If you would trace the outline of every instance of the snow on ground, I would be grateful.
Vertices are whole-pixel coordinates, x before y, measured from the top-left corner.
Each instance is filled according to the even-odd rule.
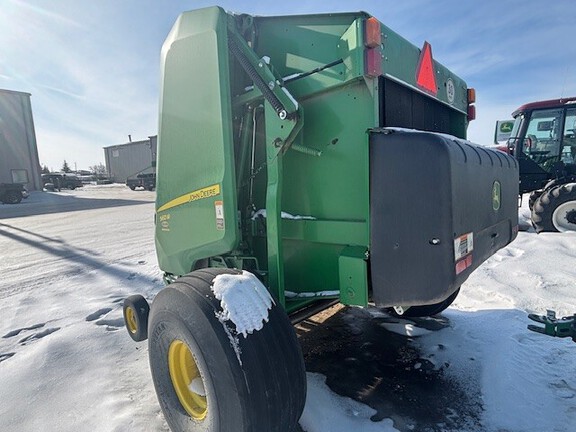
[[[34,193],[20,205],[0,207],[0,306],[0,431],[168,431],[156,398],[149,370],[146,343],[132,343],[122,325],[122,299],[137,292],[151,300],[162,286],[155,258],[153,236],[153,193],[114,186],[95,186],[57,193]],[[576,343],[527,331],[527,312],[545,313],[546,308],[555,309],[562,317],[576,312],[576,234],[536,234],[530,230],[520,233],[515,242],[492,257],[470,277],[453,306],[444,314],[449,325],[437,331],[425,330],[418,321],[400,320],[381,325],[388,331],[401,334],[420,349],[420,355],[436,368],[451,365],[443,371],[471,393],[480,393],[481,408],[479,423],[459,430],[482,431],[576,431]],[[324,375],[308,373],[308,400],[300,424],[306,432],[325,432],[419,430],[393,421],[395,412],[386,413],[383,420],[373,421],[374,409],[351,398],[338,395],[327,386]],[[359,311],[353,309],[343,313],[352,330],[360,314],[373,321],[385,315],[379,310]],[[521,208],[521,219],[526,220],[527,208]],[[441,423],[435,430],[444,430]]]

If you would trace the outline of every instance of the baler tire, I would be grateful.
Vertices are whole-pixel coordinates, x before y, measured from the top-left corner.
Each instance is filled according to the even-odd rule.
[[[532,210],[532,222],[537,233],[546,232],[565,232],[576,231],[576,183],[572,183],[557,186],[544,193],[535,204]]]
[[[439,314],[449,307],[454,301],[459,294],[460,288],[458,288],[455,292],[450,295],[447,299],[438,303],[427,305],[413,306],[409,308],[401,315],[399,314],[392,308],[391,309],[392,314],[399,317],[411,318],[422,317],[428,317],[433,316]]]
[[[125,325],[130,336],[134,341],[138,342],[146,340],[148,336],[148,320],[150,308],[146,299],[141,295],[132,295],[124,300],[123,307],[123,313]]]
[[[172,432],[252,432],[263,431],[290,432],[294,430],[303,410],[306,394],[306,377],[302,354],[294,329],[282,307],[274,304],[268,312],[268,320],[261,329],[244,336],[236,333],[236,325],[229,320],[223,321],[220,301],[214,297],[211,287],[214,278],[221,274],[241,274],[237,270],[218,268],[196,270],[181,277],[159,292],[152,304],[149,329],[149,356],[152,375],[158,399],[166,420]],[[190,387],[197,378],[201,380],[204,395],[194,392]]]

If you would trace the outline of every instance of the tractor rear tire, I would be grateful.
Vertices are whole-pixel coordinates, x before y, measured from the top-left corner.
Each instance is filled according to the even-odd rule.
[[[531,211],[533,210],[534,205],[536,202],[544,192],[544,190],[535,190],[530,193],[529,198],[528,206]]]
[[[532,210],[532,222],[537,232],[563,232],[576,231],[576,183],[571,183],[554,187],[542,195],[535,204]]]
[[[222,317],[222,305],[212,291],[211,286],[216,276],[223,274],[242,274],[238,271],[220,268],[197,270],[178,279],[158,293],[152,305],[149,324],[149,356],[152,375],[158,399],[167,422],[173,432],[260,432],[293,432],[303,411],[306,394],[306,378],[302,353],[294,330],[284,310],[273,302],[263,327],[244,336],[237,333],[235,323]]]
[[[460,289],[459,287],[456,291],[443,301],[438,303],[429,305],[413,306],[409,308],[402,314],[397,313],[393,307],[389,310],[392,314],[398,317],[416,318],[419,317],[428,317],[436,315],[442,312],[450,306],[454,301],[459,293]]]

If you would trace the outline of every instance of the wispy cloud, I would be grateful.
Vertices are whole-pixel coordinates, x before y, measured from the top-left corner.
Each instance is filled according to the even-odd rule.
[[[155,0],[101,0],[97,1],[53,0],[49,3],[39,0],[3,0],[0,14],[0,87],[31,92],[41,162],[57,168],[66,157],[85,167],[104,160],[102,147],[125,141],[128,134],[142,138],[156,133],[160,48],[178,13],[184,10],[213,5],[212,0],[190,0],[178,2],[159,2]],[[482,2],[411,0],[405,3],[394,0],[337,0],[330,2],[305,1],[288,3],[220,0],[220,4],[227,10],[266,15],[351,11],[366,10],[419,47],[425,39],[432,43],[435,58],[456,72],[477,89],[479,119],[470,126],[470,136],[477,141],[490,142],[495,119],[506,117],[518,104],[537,99],[576,94],[576,44],[572,43],[575,6],[572,0],[518,3],[511,0],[486,0]]]

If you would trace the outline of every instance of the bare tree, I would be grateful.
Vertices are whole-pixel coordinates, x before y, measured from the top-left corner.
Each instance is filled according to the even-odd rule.
[[[107,172],[106,167],[103,163],[99,163],[97,164],[89,167],[89,170],[98,178],[103,178],[107,177]]]

